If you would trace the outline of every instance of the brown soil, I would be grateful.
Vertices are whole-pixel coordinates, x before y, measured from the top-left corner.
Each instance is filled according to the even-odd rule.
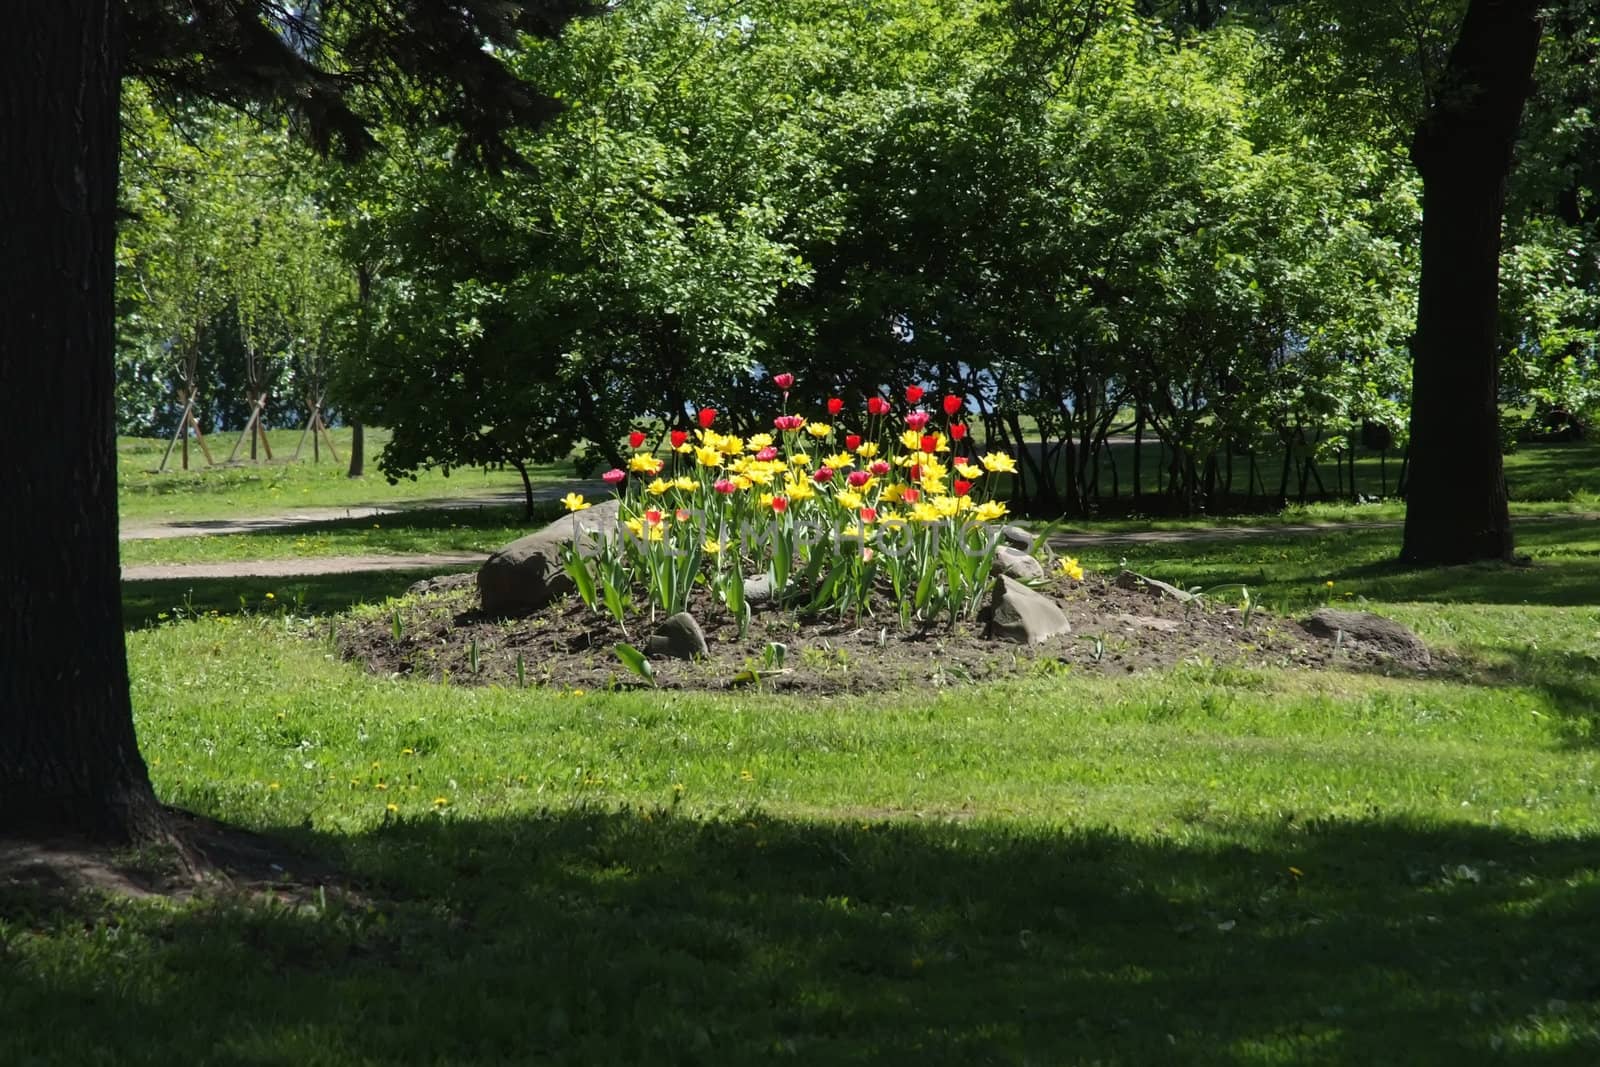
[[[167,809],[167,840],[137,848],[69,837],[44,840],[0,837],[0,915],[19,914],[36,905],[50,911],[67,900],[92,895],[184,900],[198,895],[266,898],[301,906],[335,894],[341,899],[357,899],[345,876],[325,862],[297,851],[278,840],[176,809]]]
[[[1062,581],[1046,589],[1063,605],[1073,632],[1030,647],[986,639],[984,619],[905,632],[889,603],[869,618],[802,618],[780,611],[757,612],[743,638],[724,608],[707,593],[688,607],[705,632],[710,653],[703,661],[652,659],[656,685],[669,688],[723,690],[754,684],[748,672],[759,669],[763,689],[823,694],[974,682],[1067,670],[1114,675],[1174,665],[1183,661],[1407,672],[1418,668],[1352,642],[1335,643],[1311,634],[1297,622],[1254,612],[1247,626],[1239,609],[1214,602],[1186,605],[1147,588],[1125,589],[1093,575],[1082,582]],[[344,657],[364,662],[375,672],[472,684],[598,689],[646,684],[622,664],[613,649],[619,641],[645,648],[654,625],[647,618],[631,619],[626,633],[608,616],[600,618],[571,596],[526,619],[496,619],[481,614],[471,573],[431,581],[427,592],[401,603],[395,615],[343,622],[336,637]],[[763,654],[771,642],[788,646],[781,672],[767,674]]]

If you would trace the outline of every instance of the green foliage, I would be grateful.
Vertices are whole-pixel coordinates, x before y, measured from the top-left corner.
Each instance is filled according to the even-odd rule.
[[[200,397],[203,425],[241,425],[259,392],[269,394],[268,420],[293,424],[302,422],[305,394],[320,395],[340,318],[353,293],[353,276],[332,246],[330,218],[317,200],[322,178],[311,160],[279,130],[265,129],[252,120],[198,107],[161,112],[136,82],[125,93],[121,196],[126,213],[118,242],[118,425],[123,432],[170,433],[181,406],[180,389]]]

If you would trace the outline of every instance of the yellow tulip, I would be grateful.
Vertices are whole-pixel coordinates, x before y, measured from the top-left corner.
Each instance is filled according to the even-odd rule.
[[[585,501],[584,497],[580,494],[576,493],[568,493],[562,499],[562,503],[568,512],[577,512],[591,507],[592,505]]]

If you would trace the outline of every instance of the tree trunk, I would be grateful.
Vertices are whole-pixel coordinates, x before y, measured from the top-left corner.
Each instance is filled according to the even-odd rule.
[[[351,420],[352,437],[351,446],[351,457],[347,476],[352,479],[364,477],[365,448],[364,435],[364,424],[359,420]]]
[[[113,258],[119,146],[120,5],[112,0],[34,0],[11,12],[0,40],[0,223],[7,250],[0,262],[0,393],[8,416],[0,421],[0,494],[6,501],[0,532],[0,833],[32,835],[66,833],[120,842],[160,836],[164,821],[137,747],[132,720],[120,606],[113,402]]]
[[[1414,365],[1407,509],[1402,560],[1431,565],[1511,558],[1513,546],[1499,436],[1498,328],[1499,262],[1507,176],[1541,36],[1537,0],[1472,0],[1449,58],[1438,99],[1419,127],[1411,152],[1424,184],[1421,274]]]

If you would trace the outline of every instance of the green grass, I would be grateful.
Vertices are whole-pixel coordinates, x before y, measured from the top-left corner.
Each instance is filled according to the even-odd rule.
[[[321,463],[312,463],[309,441],[298,462],[290,462],[300,430],[270,431],[275,460],[223,464],[237,434],[207,437],[218,466],[207,467],[197,447],[191,447],[191,470],[178,470],[176,450],[166,472],[155,475],[166,441],[142,438],[120,438],[117,444],[119,509],[123,522],[216,518],[267,514],[304,508],[377,505],[523,492],[520,477],[514,470],[453,469],[449,474],[434,468],[390,486],[377,465],[377,456],[390,436],[387,430],[370,427],[367,432],[367,474],[359,480],[346,477],[351,431],[344,427],[333,431],[341,462],[334,462],[324,449]],[[537,466],[532,472],[539,481],[573,477],[571,465],[563,463]]]
[[[838,1063],[1575,1063],[1600,1059],[1600,642],[1600,524],[1572,519],[1524,524],[1518,535],[1536,566],[1410,571],[1392,566],[1397,530],[1114,550],[1139,569],[1191,585],[1247,581],[1267,603],[1297,610],[1329,598],[1404,618],[1450,654],[1447,668],[1428,678],[1281,671],[1200,662],[1129,678],[1061,677],[858,699],[461,688],[371,676],[330,657],[319,612],[402,589],[414,576],[355,576],[285,583],[198,585],[183,621],[153,619],[178,590],[137,587],[130,646],[138,726],[159,792],[169,802],[282,837],[350,872],[363,894],[300,905],[224,900],[177,905],[0,894],[0,1063],[60,1063]]]

